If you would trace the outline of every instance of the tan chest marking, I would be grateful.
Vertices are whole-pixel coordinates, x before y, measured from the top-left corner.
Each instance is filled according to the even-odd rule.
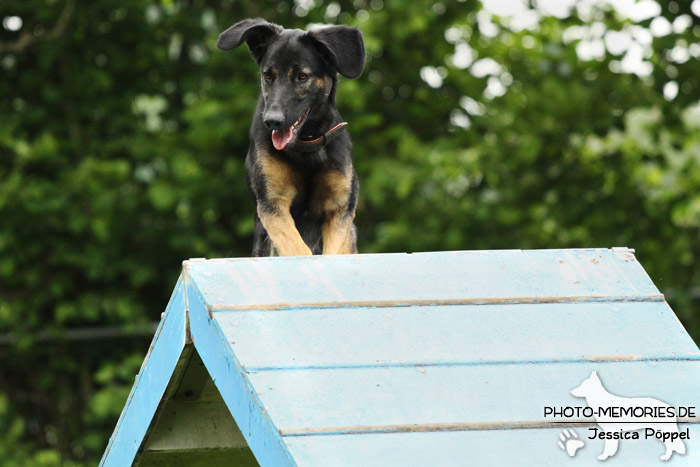
[[[264,176],[266,193],[265,194],[270,203],[274,206],[288,209],[298,192],[301,185],[301,178],[297,172],[287,163],[263,152],[259,157],[260,170]]]
[[[317,210],[327,215],[339,211],[346,211],[351,193],[352,173],[350,170],[343,172],[336,170],[329,170],[319,175],[316,181],[315,197],[315,205]]]
[[[259,202],[257,208],[257,213],[271,240],[275,251],[281,256],[312,255],[311,250],[304,242],[297,229],[289,209],[300,187],[301,179],[298,173],[288,164],[268,154],[259,154],[260,169],[264,176],[267,204]]]

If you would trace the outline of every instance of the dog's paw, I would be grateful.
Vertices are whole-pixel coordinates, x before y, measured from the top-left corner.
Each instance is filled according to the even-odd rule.
[[[578,438],[576,432],[572,429],[563,429],[559,436],[560,441],[558,442],[558,446],[563,450],[571,457],[575,456],[577,451],[584,446],[584,442]]]

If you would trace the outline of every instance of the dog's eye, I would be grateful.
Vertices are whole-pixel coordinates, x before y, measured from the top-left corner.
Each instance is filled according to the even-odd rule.
[[[272,73],[268,71],[267,71],[263,73],[263,78],[267,81],[271,81],[272,79]]]
[[[299,81],[303,81],[307,79],[308,77],[308,75],[307,74],[302,72],[298,74],[297,78]]]

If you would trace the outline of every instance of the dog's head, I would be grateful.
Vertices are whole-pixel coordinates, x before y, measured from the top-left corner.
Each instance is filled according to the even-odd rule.
[[[586,379],[577,387],[572,390],[571,394],[576,397],[580,397],[584,398],[593,394],[597,394],[602,385],[602,384],[597,374],[596,370],[593,370],[590,376]]]
[[[364,68],[365,52],[363,39],[359,30],[344,26],[335,26],[316,29],[308,32],[286,29],[261,19],[246,19],[230,27],[219,36],[217,46],[223,50],[229,50],[246,42],[256,62],[260,65],[262,92],[265,104],[262,121],[270,131],[274,148],[281,150],[295,142],[300,131],[307,119],[326,104],[334,105],[336,72],[348,78],[357,78]]]

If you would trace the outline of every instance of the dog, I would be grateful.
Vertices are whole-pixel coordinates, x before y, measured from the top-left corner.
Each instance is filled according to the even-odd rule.
[[[687,433],[680,432],[676,423],[676,417],[668,417],[668,413],[672,411],[672,406],[656,399],[644,397],[623,397],[612,394],[606,390],[594,369],[589,377],[570,393],[576,397],[585,398],[588,405],[593,411],[597,423],[604,432],[593,436],[605,439],[603,452],[598,456],[598,460],[604,460],[614,455],[618,450],[619,439],[638,439],[640,435],[634,431],[644,429],[646,438],[652,436],[663,440],[666,450],[660,459],[665,461],[669,459],[674,452],[684,455],[687,450],[682,440]],[[650,416],[654,409],[664,415]],[[628,414],[640,412],[641,416]],[[626,414],[621,414],[624,410],[631,411]],[[646,408],[650,413],[643,415]],[[594,427],[590,430],[598,431]]]
[[[230,50],[245,42],[261,71],[261,92],[250,129],[250,144],[245,163],[248,188],[256,206],[253,256],[287,256],[321,254],[346,254],[357,253],[354,219],[359,192],[359,183],[352,161],[352,144],[335,102],[339,74],[350,79],[359,77],[364,69],[365,49],[362,34],[356,28],[333,26],[306,31],[287,29],[259,18],[240,21],[220,34],[217,45],[221,50]]]

